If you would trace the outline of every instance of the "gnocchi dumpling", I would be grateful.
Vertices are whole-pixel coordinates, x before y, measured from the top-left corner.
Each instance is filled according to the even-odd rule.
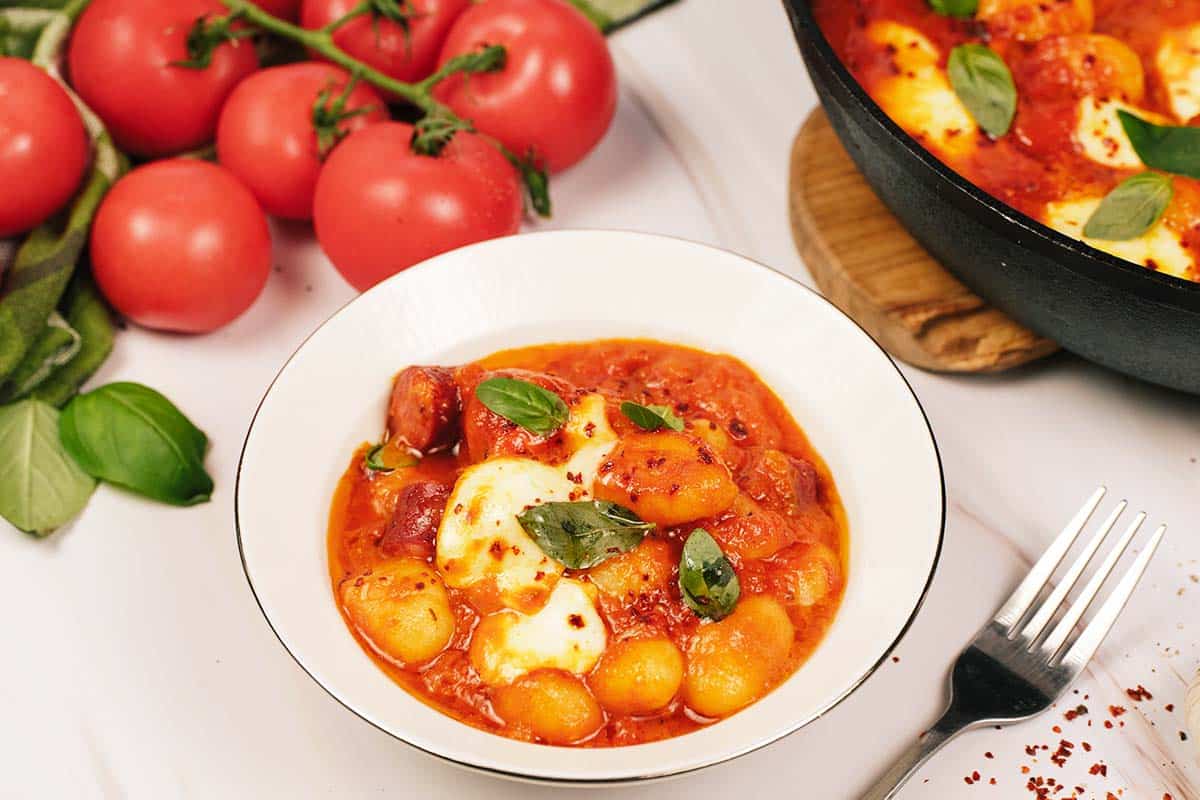
[[[1061,0],[1049,3],[1044,0],[980,0],[975,17],[986,24],[993,35],[1028,42],[1040,41],[1048,36],[1088,32],[1092,30],[1095,19],[1093,0]]]
[[[416,664],[430,660],[444,649],[455,632],[455,621],[444,584],[435,569],[423,560],[412,558],[400,558],[381,563],[365,573],[343,582],[341,596],[344,609],[355,627],[370,643],[377,652],[404,665]]]
[[[642,639],[631,639],[618,642],[607,650],[588,681],[596,697],[604,708],[615,714],[647,714],[664,708],[675,698],[683,679],[684,659],[678,648],[664,636]]]
[[[493,700],[494,711],[509,725],[523,728],[536,737],[550,744],[563,745],[578,742],[594,734],[604,723],[604,715],[595,698],[578,679],[564,672],[546,669],[527,674],[512,684],[496,690]]]
[[[701,626],[687,651],[687,665],[683,685],[683,698],[688,707],[703,716],[717,718],[726,716],[748,705],[764,695],[773,685],[786,665],[794,638],[794,629],[785,609],[776,599],[762,595],[743,598],[730,616],[719,622]]]

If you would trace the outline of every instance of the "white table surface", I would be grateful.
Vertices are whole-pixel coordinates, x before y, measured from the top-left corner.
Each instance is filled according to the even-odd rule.
[[[305,226],[278,226],[276,272],[255,308],[215,336],[188,338],[127,330],[97,380],[138,379],[163,390],[209,433],[214,445],[208,463],[218,485],[212,503],[185,510],[165,509],[102,487],[78,522],[44,541],[0,530],[0,626],[0,797],[432,797],[543,798],[572,791],[519,785],[467,773],[413,751],[345,711],[296,667],[262,620],[242,574],[232,524],[233,472],[249,418],[269,380],[306,334],[353,295],[324,260]],[[1200,658],[1200,585],[1188,576],[1199,573],[1200,401],[1135,382],[1064,355],[1000,378],[953,378],[905,368],[932,421],[944,460],[949,498],[948,534],[942,564],[925,608],[891,661],[835,711],[788,739],[732,763],[670,782],[604,792],[622,798],[853,797],[940,711],[944,675],[954,655],[1082,499],[1101,482],[1173,527],[1144,584],[1088,674],[1077,684],[1091,713],[1070,723],[1058,712],[1004,731],[985,730],[959,739],[913,782],[903,798],[1032,798],[1024,783],[1038,774],[1084,790],[1080,798],[1200,798],[1200,768],[1192,742],[1181,742],[1183,689]],[[618,117],[608,138],[586,162],[555,181],[556,227],[612,227],[662,232],[722,245],[810,280],[789,239],[785,193],[788,147],[815,100],[780,7],[770,0],[690,0],[613,37],[623,85]],[[1064,768],[1048,761],[1061,737],[1077,746]],[[1128,707],[1123,727],[1103,728],[1110,703]],[[1135,704],[1123,691],[1142,683],[1155,697]],[[1107,778],[1088,774],[1098,761],[1107,765]],[[1032,758],[1026,745],[1051,746]],[[978,769],[983,784],[963,782]]]

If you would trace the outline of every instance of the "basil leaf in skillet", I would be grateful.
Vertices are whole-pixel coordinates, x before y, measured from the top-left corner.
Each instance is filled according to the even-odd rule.
[[[209,501],[214,485],[203,464],[208,438],[165,397],[153,389],[134,383],[112,383],[76,397],[65,407],[60,420],[59,430],[63,445],[85,471],[94,477],[168,504],[184,506]]]
[[[1086,223],[1083,233],[1088,238],[1113,241],[1136,239],[1149,230],[1158,222],[1167,208],[1173,196],[1173,184],[1170,178],[1159,173],[1145,172],[1125,180],[1106,196]]]
[[[1017,91],[1010,71],[1001,57],[985,45],[977,44],[965,44],[955,47],[951,52],[947,66],[947,71],[952,87],[981,128],[995,139],[1008,133],[1015,115],[1017,104]]]
[[[1179,175],[1200,179],[1200,128],[1183,126],[1167,126],[1154,124],[1124,110],[1119,110],[1118,114],[1123,128],[1140,159],[1148,167]]]
[[[724,554],[719,545],[705,529],[697,528],[689,535],[682,552],[679,574],[679,584],[684,601],[699,616],[715,620],[719,620],[731,613],[740,596],[740,583],[732,565]]]
[[[608,501],[581,501],[577,502],[549,502],[531,508],[518,515],[518,521],[545,554],[567,567],[574,569],[587,569],[638,546],[648,531],[655,527],[653,523],[643,522],[632,510]]]
[[[628,401],[622,403],[620,409],[622,413],[639,427],[647,431],[656,431],[665,427],[675,431],[682,431],[684,427],[683,420],[676,416],[668,406],[662,405],[643,405]]]
[[[928,4],[932,10],[939,14],[944,16],[961,17],[971,17],[975,14],[979,4],[978,0],[928,0]]]
[[[45,536],[75,517],[87,503],[97,482],[79,467],[60,443],[59,430],[60,412],[45,402],[28,399],[10,405],[0,406],[0,514],[18,529],[37,536]]]
[[[476,396],[487,408],[500,416],[538,435],[544,436],[554,433],[567,422],[569,411],[564,401],[556,394],[535,384],[522,380],[502,377],[484,380],[476,388]]]

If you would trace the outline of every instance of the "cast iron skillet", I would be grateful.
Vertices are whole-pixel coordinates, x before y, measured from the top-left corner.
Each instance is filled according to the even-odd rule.
[[[1031,329],[1083,357],[1119,371],[1194,394],[1200,394],[1200,284],[1161,274],[1109,255],[1059,233],[980,190],[946,166],[891,121],[841,63],[814,20],[808,0],[783,0],[809,73],[826,112],[841,141],[876,193],[926,249],[978,294]]]

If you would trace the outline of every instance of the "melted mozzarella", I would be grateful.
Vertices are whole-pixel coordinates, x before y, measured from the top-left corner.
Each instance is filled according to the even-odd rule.
[[[1163,85],[1166,89],[1173,112],[1180,122],[1186,122],[1200,114],[1200,23],[1167,32],[1163,37],[1155,58],[1155,63]]]
[[[867,35],[873,42],[892,51],[898,74],[879,83],[873,93],[878,103],[900,127],[938,151],[941,156],[961,157],[975,149],[978,126],[951,86],[945,73],[940,67],[940,51],[929,39],[913,28],[889,21],[876,21],[868,28]]]
[[[595,587],[567,577],[559,581],[544,606],[532,615],[504,609],[484,619],[474,634],[470,655],[472,664],[483,680],[490,684],[508,684],[530,671],[547,668],[558,669],[577,674],[588,673],[599,659],[607,644],[606,628],[595,607]]]
[[[588,500],[598,467],[618,439],[607,422],[604,398],[596,394],[584,396],[573,409],[564,430],[564,440],[572,457],[560,467],[524,458],[495,458],[466,468],[452,490],[437,536],[436,551],[437,567],[450,587],[471,590],[478,605],[496,605],[528,611],[541,606],[564,570],[561,564],[546,556],[520,525],[517,516],[527,509],[546,502]]]
[[[1137,169],[1144,166],[1124,131],[1117,112],[1125,109],[1148,121],[1160,124],[1170,124],[1169,120],[1161,115],[1132,106],[1119,100],[1085,97],[1080,102],[1077,115],[1076,140],[1086,156],[1099,164],[1118,169]]]
[[[1126,241],[1095,240],[1084,237],[1083,230],[1088,220],[1101,202],[1101,198],[1084,198],[1047,204],[1044,222],[1064,234],[1080,240],[1091,246],[1140,265],[1150,266],[1162,272],[1186,278],[1193,266],[1193,259],[1189,251],[1181,243],[1177,234],[1161,221],[1139,238]]]

